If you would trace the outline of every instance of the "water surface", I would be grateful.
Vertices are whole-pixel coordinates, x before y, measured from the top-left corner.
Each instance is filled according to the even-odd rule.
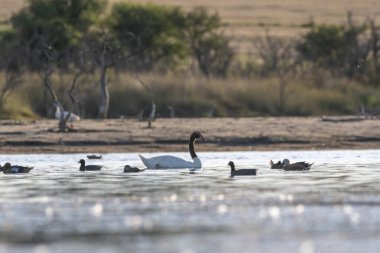
[[[380,245],[380,150],[348,151],[240,152],[207,152],[198,154],[204,165],[203,169],[192,174],[185,170],[149,170],[135,174],[126,174],[122,172],[124,165],[143,166],[136,154],[104,154],[102,160],[92,160],[88,163],[105,165],[100,172],[80,172],[78,162],[85,154],[0,155],[1,164],[7,161],[15,164],[35,166],[29,175],[0,175],[0,252],[210,252],[378,252]],[[269,170],[269,159],[279,160],[287,157],[292,161],[314,162],[312,170],[305,172],[289,172]],[[232,159],[238,168],[258,168],[258,176],[229,178],[229,168],[225,165]],[[170,153],[185,158],[190,156],[186,153]]]

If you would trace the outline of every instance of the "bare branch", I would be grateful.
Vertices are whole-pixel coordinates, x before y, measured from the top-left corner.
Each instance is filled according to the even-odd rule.
[[[52,52],[53,48],[47,44],[42,36],[40,36],[40,40],[42,45],[42,49],[47,61],[45,64],[43,79],[45,87],[47,88],[54,102],[55,103],[59,104],[58,98],[51,86],[51,82],[50,78],[53,71],[52,69],[53,59]]]
[[[150,114],[148,118],[148,128],[151,128],[151,121],[154,121],[156,117],[156,105],[154,97],[154,93],[150,86],[145,83],[142,79],[138,73],[135,73],[135,77],[138,82],[149,92],[151,99],[151,110]]]

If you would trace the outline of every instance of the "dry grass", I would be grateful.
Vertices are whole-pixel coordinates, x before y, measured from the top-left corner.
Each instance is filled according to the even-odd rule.
[[[0,0],[0,19],[5,19],[10,17],[11,15],[19,10],[24,6],[26,1],[24,0]]]
[[[221,16],[226,25],[226,30],[234,39],[234,46],[242,53],[249,52],[251,48],[250,40],[255,36],[264,34],[267,29],[271,34],[282,36],[297,36],[306,30],[302,26],[310,21],[311,16],[316,23],[340,24],[345,22],[347,11],[352,11],[355,15],[355,19],[362,20],[369,16],[373,17],[380,14],[380,6],[377,0],[286,0],[238,0],[234,1],[206,0],[194,0],[190,1],[178,0],[132,0],[133,2],[146,3],[150,2],[160,4],[180,6],[188,10],[195,6],[204,6],[211,11],[217,11]],[[18,10],[25,5],[26,0],[0,0],[0,18],[8,17],[14,12]],[[109,0],[110,3],[123,2],[131,1],[131,0]]]
[[[306,31],[306,29],[302,27],[313,19],[315,23],[339,24],[344,23],[346,19],[347,11],[352,11],[358,20],[362,20],[370,16],[375,16],[380,14],[380,6],[377,0],[305,0],[238,0],[234,1],[222,0],[194,0],[190,1],[176,0],[131,0],[135,2],[146,3],[150,2],[159,4],[176,5],[183,7],[185,9],[190,9],[195,6],[205,6],[211,11],[217,11],[225,22],[227,33],[234,37],[234,45],[238,48],[240,53],[251,52],[251,44],[249,41],[256,36],[265,34],[268,29],[272,35],[281,36],[294,37]],[[127,0],[111,0],[111,2],[122,2]]]
[[[325,78],[322,88],[314,85],[316,76],[289,77],[286,89],[286,103],[283,107],[279,101],[279,81],[275,78],[260,79],[256,78],[246,79],[241,78],[215,79],[208,80],[194,76],[151,74],[142,75],[143,80],[150,86],[154,92],[157,106],[157,116],[162,117],[169,117],[168,107],[173,106],[178,117],[195,117],[208,116],[212,110],[214,116],[230,116],[234,117],[280,115],[312,115],[335,114],[357,114],[360,103],[375,108],[380,108],[380,101],[371,99],[377,97],[375,88],[364,87],[355,82],[342,79]],[[150,95],[134,78],[127,74],[114,75],[111,71],[109,77],[110,98],[111,96],[109,117],[114,118],[122,116],[135,117],[143,110],[148,114],[150,107]],[[41,90],[41,80],[34,75],[27,75],[24,80],[24,85],[14,92],[15,97],[8,99],[6,105],[14,110],[7,114],[12,118],[16,118],[11,115],[22,115],[26,112],[25,108],[30,107],[32,111],[40,115],[44,115],[47,109],[44,94]],[[95,75],[81,78],[76,89],[76,96],[82,102],[84,117],[89,118],[97,117],[98,89]],[[58,77],[54,75],[52,80],[54,89],[62,102],[67,106],[68,102],[67,90],[70,83],[70,76],[64,76],[62,84]],[[21,99],[25,105],[19,108],[13,108],[14,104],[18,105]]]

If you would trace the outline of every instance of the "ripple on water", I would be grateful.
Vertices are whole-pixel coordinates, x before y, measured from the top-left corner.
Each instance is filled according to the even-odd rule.
[[[279,247],[285,252],[321,252],[330,250],[332,244],[338,252],[358,249],[374,253],[380,245],[380,215],[380,167],[378,150],[356,151],[258,152],[200,152],[205,168],[192,174],[185,170],[170,170],[162,171],[148,170],[141,173],[127,174],[122,172],[124,165],[142,166],[137,154],[104,154],[102,159],[91,163],[105,165],[100,172],[79,172],[78,160],[86,154],[54,155],[1,155],[1,160],[35,167],[29,175],[0,175],[0,252],[31,252],[25,245],[32,245],[35,252],[67,252],[71,251],[120,252],[127,250],[141,252],[208,252],[212,251],[227,252],[234,250],[241,252],[262,251],[276,251]],[[303,161],[314,162],[312,170],[307,172],[287,172],[269,169],[268,161],[288,158],[292,161]],[[225,164],[232,159],[239,168],[258,168],[258,175],[254,177],[241,177],[229,178],[229,167]],[[177,154],[187,159],[186,152]]]

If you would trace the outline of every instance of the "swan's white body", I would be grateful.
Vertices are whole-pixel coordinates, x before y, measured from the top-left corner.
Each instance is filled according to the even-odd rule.
[[[69,113],[68,111],[62,111],[60,107],[58,106],[56,106],[55,118],[60,120],[61,118],[65,119]],[[68,121],[72,122],[75,121],[79,121],[80,119],[81,118],[77,115],[73,113],[71,113],[68,119]]]
[[[146,158],[141,155],[139,155],[141,159],[145,166],[149,169],[182,169],[186,168],[194,170],[202,168],[202,164],[200,159],[198,157],[194,157],[192,161],[187,161],[181,158],[173,156],[167,155],[159,156],[150,158]]]
[[[178,157],[168,155],[158,156],[150,158],[146,158],[140,155],[139,155],[141,159],[145,166],[149,169],[182,169],[187,168],[193,170],[202,169],[202,164],[200,160],[197,156],[194,150],[194,143],[196,139],[204,140],[203,135],[199,132],[193,132],[190,137],[189,144],[189,148],[190,156],[192,157],[192,161],[188,161]]]

